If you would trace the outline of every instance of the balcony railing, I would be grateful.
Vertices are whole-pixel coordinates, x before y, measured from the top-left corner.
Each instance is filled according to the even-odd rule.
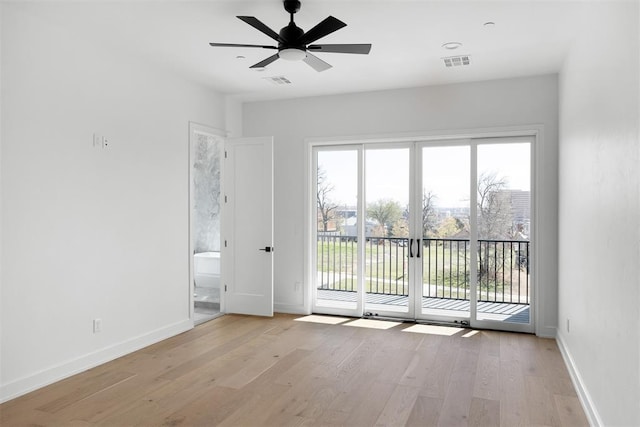
[[[478,240],[477,269],[478,301],[523,304],[529,304],[529,241],[515,240]],[[422,297],[469,300],[470,257],[469,240],[459,239],[423,239],[420,254],[423,269]],[[408,270],[409,238],[367,238],[365,245],[365,289],[367,293],[407,296],[409,291],[409,274]],[[318,289],[348,291],[357,291],[357,237],[351,236],[318,235],[317,266]]]

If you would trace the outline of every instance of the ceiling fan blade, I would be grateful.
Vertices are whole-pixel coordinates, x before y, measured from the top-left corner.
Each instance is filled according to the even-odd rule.
[[[304,34],[301,39],[302,43],[306,45],[315,41],[348,25],[333,16],[329,16]]]
[[[255,28],[273,39],[280,42],[281,40],[278,34],[273,30],[256,18],[251,16],[238,16],[236,17]]]
[[[277,49],[277,47],[275,46],[262,45],[242,44],[220,43],[208,43],[212,46],[217,47],[249,47],[256,48],[273,49]]]
[[[312,50],[316,52],[346,53],[355,54],[368,54],[371,49],[372,44],[323,44],[321,45],[311,45],[307,47],[308,50]]]
[[[251,66],[250,68],[263,68],[270,64],[279,58],[278,54],[275,54]]]
[[[316,70],[316,71],[321,72],[326,70],[330,68],[332,68],[332,66],[324,61],[308,52],[307,51],[307,56],[305,57],[304,62],[306,63]]]

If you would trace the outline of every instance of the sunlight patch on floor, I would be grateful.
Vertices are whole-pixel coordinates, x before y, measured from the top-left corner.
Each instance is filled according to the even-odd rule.
[[[294,319],[296,321],[316,323],[325,324],[340,324],[348,321],[352,319],[341,317],[331,316],[311,315],[306,316]]]
[[[402,330],[405,332],[409,332],[426,334],[448,336],[452,336],[464,330],[460,328],[454,327],[441,326],[431,325],[417,324],[404,329]]]
[[[379,320],[363,319],[358,319],[351,322],[344,324],[347,326],[351,326],[367,328],[376,329],[389,329],[402,324],[402,322],[384,321]]]
[[[475,335],[480,332],[477,330],[472,330],[467,333],[461,336],[464,338],[468,338],[471,337]]]

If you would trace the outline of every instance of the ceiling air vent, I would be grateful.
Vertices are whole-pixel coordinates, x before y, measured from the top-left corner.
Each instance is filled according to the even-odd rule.
[[[270,77],[264,77],[262,78],[276,85],[282,85],[291,84],[290,80],[283,76],[274,76]]]
[[[470,64],[470,56],[468,55],[462,55],[460,56],[455,56],[442,58],[444,61],[446,67],[466,66]]]

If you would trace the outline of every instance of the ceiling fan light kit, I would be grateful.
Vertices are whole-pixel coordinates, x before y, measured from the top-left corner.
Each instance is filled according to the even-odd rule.
[[[288,48],[286,49],[280,50],[278,54],[279,58],[290,61],[299,61],[305,59],[307,55],[305,51],[300,49],[292,48]]]
[[[320,39],[346,26],[346,24],[333,16],[328,17],[306,32],[297,26],[294,21],[294,14],[300,10],[300,0],[283,0],[285,10],[290,14],[290,22],[277,33],[253,16],[236,16],[241,20],[278,42],[278,46],[243,44],[221,43],[208,43],[213,47],[246,47],[279,50],[277,53],[251,66],[250,68],[263,68],[280,58],[290,61],[303,61],[319,72],[330,68],[332,66],[308,51],[321,52],[359,54],[369,54],[372,44],[311,44]]]

